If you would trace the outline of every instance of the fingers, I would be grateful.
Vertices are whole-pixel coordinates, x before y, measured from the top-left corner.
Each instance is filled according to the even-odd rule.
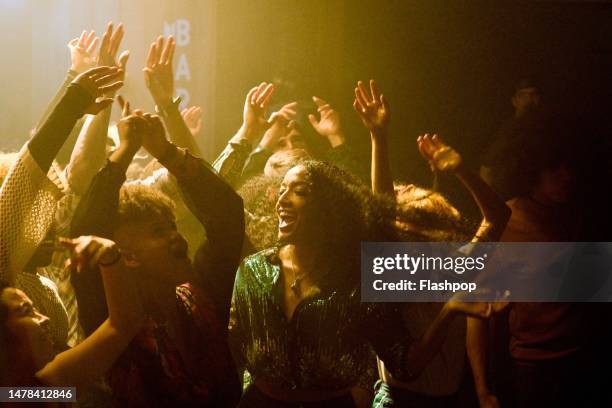
[[[314,103],[319,107],[326,105],[330,105],[326,101],[316,96],[313,96],[312,98]]]
[[[110,55],[114,58],[116,55],[121,42],[124,35],[124,29],[122,23],[119,23],[116,29],[112,34],[109,43],[109,47],[108,51]]]
[[[267,84],[260,93],[255,101],[255,104],[259,106],[260,108],[264,108],[267,104],[274,90],[274,88],[273,84]]]
[[[251,88],[247,94],[246,99],[246,103],[251,104],[252,104],[252,101],[253,97],[257,91],[258,89],[257,85],[256,87]]]
[[[130,54],[129,50],[124,50],[120,55],[118,60],[119,66],[121,69],[125,71],[125,67],[126,67]]]
[[[359,115],[361,118],[364,115],[366,110],[365,109],[359,101],[358,99],[355,99],[353,103],[353,106],[355,110]]]
[[[122,117],[126,117],[131,114],[130,106],[129,102],[124,99],[121,95],[117,95],[117,100],[122,110]]]
[[[156,43],[154,42],[150,44],[149,50],[147,56],[146,63],[146,67],[150,68],[154,67],[157,60],[157,52]]]
[[[363,93],[360,87],[359,88],[360,83],[362,88],[363,86],[362,82],[358,82],[358,86],[355,89],[355,97],[362,109],[361,110],[364,114],[366,111],[366,109],[368,105],[366,98]]]
[[[370,106],[368,105],[372,103],[372,102],[367,90],[364,85],[362,81],[358,81],[357,86],[361,99],[360,101],[364,107]]]
[[[91,53],[95,52],[97,46],[99,42],[99,38],[97,37],[95,37],[92,42],[91,42],[87,48],[87,53]]]
[[[164,37],[160,35],[157,39],[156,42],[156,57],[157,57],[155,62],[156,64],[160,64],[161,63],[160,59],[160,55],[162,51],[164,48]]]
[[[259,96],[263,91],[267,85],[265,82],[262,82],[256,89],[256,90],[251,96],[251,100],[250,98],[249,102],[251,105],[256,105],[256,101]]]
[[[77,47],[84,48],[85,48],[84,44],[87,36],[87,32],[84,30],[83,30],[78,40]]]
[[[95,254],[99,252],[100,248],[103,248],[103,244],[93,237],[91,236],[83,236],[73,239],[59,238],[59,244],[72,251],[72,255],[69,263],[71,267],[75,267],[79,273],[86,264],[92,267],[97,263],[91,261],[96,261]]]
[[[281,110],[288,110],[295,111],[298,105],[298,102],[291,102],[287,104],[286,104],[281,107]]]
[[[295,118],[296,114],[294,111],[286,110],[287,111],[281,110],[280,111],[274,112],[270,117],[268,121],[268,123],[272,124],[272,123],[281,119],[281,118],[287,123],[291,121]]]
[[[89,113],[95,115],[100,112],[104,110],[108,107],[112,105],[113,99],[111,98],[104,98],[102,99],[97,101],[91,108],[87,113]],[[122,82],[121,85],[123,84]]]
[[[390,108],[388,102],[382,93],[381,95],[380,93],[380,102],[383,106],[388,115],[390,111]]]
[[[370,85],[370,89],[372,97],[372,101],[375,103],[379,101],[380,95],[375,82],[372,78],[369,83]]]
[[[433,156],[435,150],[431,144],[431,141],[428,134],[424,134],[426,135],[419,136],[417,139],[417,144],[420,152],[423,157],[427,160],[432,160]]]
[[[103,86],[99,88],[99,91],[106,94],[107,93],[115,92],[121,88],[125,82],[121,81],[117,81],[109,85]],[[110,97],[109,100],[112,104],[112,100]]]
[[[308,117],[309,121],[315,130],[318,129],[319,124],[320,122],[313,114],[309,114]]]
[[[172,59],[174,52],[175,45],[175,41],[173,37],[169,36],[160,56],[159,61],[160,64],[167,65],[172,63]]]
[[[103,75],[98,75],[97,74],[95,78],[92,78],[96,84],[96,85],[101,86],[108,84],[111,81],[115,79],[120,78],[123,74],[123,70],[119,69],[118,69],[111,71],[107,74],[102,76]]]
[[[68,249],[72,249],[76,246],[77,242],[77,239],[72,239],[65,237],[58,237],[58,244]]]
[[[93,31],[90,31],[86,38],[84,43],[83,44],[84,48],[88,48],[95,36],[95,31],[91,30]]]
[[[448,145],[443,141],[441,137],[440,137],[436,134],[434,134],[431,139],[432,145],[436,147],[438,149],[440,149],[444,147],[448,147]]]
[[[114,23],[110,22],[107,24],[107,28],[102,37],[100,48],[101,52],[104,51],[108,51],[111,37],[113,29],[113,24]]]
[[[99,77],[101,77],[109,74],[110,72],[115,71],[119,68],[115,67],[105,66],[98,66],[100,67],[95,67],[88,70],[83,73],[82,75],[92,79],[95,80]]]

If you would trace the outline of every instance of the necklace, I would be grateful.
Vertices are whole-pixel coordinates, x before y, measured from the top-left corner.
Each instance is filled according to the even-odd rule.
[[[290,259],[291,261],[291,269],[293,276],[293,281],[290,287],[295,297],[299,297],[300,293],[300,283],[302,279],[303,279],[305,275],[304,273],[297,275],[296,273],[295,267],[292,256]]]

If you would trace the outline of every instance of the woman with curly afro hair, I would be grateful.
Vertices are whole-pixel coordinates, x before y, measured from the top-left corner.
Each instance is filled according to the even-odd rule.
[[[431,354],[430,348],[435,348],[444,327],[460,311],[463,302],[456,302],[445,311],[446,317],[423,339],[413,340],[398,323],[400,318],[396,306],[391,304],[361,303],[360,288],[360,246],[362,241],[386,241],[395,239],[395,203],[390,199],[375,195],[363,184],[333,165],[316,161],[307,161],[290,169],[281,183],[276,208],[278,216],[278,246],[259,252],[245,259],[238,270],[234,290],[235,315],[231,325],[231,339],[238,363],[247,369],[253,380],[243,396],[239,407],[309,406],[326,407],[354,407],[355,403],[351,393],[358,388],[371,389],[374,368],[372,349],[396,378],[411,378],[418,370],[422,359]]]

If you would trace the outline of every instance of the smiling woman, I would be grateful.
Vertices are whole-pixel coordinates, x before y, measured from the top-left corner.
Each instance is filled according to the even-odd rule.
[[[401,341],[407,336],[396,330],[392,320],[396,317],[393,307],[361,303],[359,288],[359,246],[361,241],[392,239],[393,209],[384,199],[375,197],[365,186],[335,166],[321,162],[308,161],[289,170],[281,184],[276,208],[279,220],[278,235],[282,247],[265,250],[245,259],[237,274],[234,297],[236,318],[231,330],[236,352],[254,379],[254,385],[247,389],[240,406],[251,406],[256,402],[266,401],[273,406],[281,401],[297,403],[309,401],[321,406],[354,407],[351,393],[355,387],[370,389],[374,366],[370,358],[372,347],[396,369],[401,378],[400,356],[403,352]]]
[[[1,354],[2,367],[11,367],[11,379],[6,378],[10,371],[2,372],[0,378],[3,385],[7,383],[16,383],[22,385],[33,385],[34,377],[30,374],[39,370],[47,363],[53,359],[53,344],[48,327],[49,318],[39,313],[25,293],[18,289],[10,287],[5,284],[0,284],[0,344],[2,344],[2,352],[9,351],[6,356]]]

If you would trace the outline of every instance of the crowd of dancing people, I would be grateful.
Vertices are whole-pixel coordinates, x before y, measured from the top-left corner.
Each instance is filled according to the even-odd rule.
[[[482,302],[458,294],[445,303],[363,303],[360,294],[360,244],[364,241],[422,242],[575,241],[582,239],[580,219],[573,204],[578,173],[572,144],[563,142],[542,109],[537,83],[520,82],[512,99],[515,112],[479,163],[466,163],[461,154],[435,133],[415,137],[416,147],[436,177],[457,180],[481,211],[479,221],[468,220],[439,190],[398,181],[391,172],[389,146],[390,105],[373,80],[355,84],[353,107],[371,141],[371,162],[364,165],[346,140],[338,111],[320,96],[312,97],[316,113],[303,115],[307,108],[291,101],[276,101],[280,109],[269,113],[276,85],[264,81],[246,92],[241,125],[212,165],[200,158],[201,109],[196,106],[181,111],[175,95],[173,65],[175,39],[161,36],[151,43],[142,71],[157,112],[144,112],[121,95],[129,52],[120,52],[124,26],[109,24],[100,39],[92,30],[69,42],[71,65],[66,78],[21,151],[2,153],[0,203],[0,387],[75,386],[79,406],[323,407],[600,406],[606,379],[597,374],[606,335],[596,331],[607,324],[606,309],[581,304]],[[312,147],[305,128],[311,128],[329,144],[324,151]],[[121,118],[111,125],[112,103],[120,106]],[[66,164],[55,160],[62,149],[71,152]]]

